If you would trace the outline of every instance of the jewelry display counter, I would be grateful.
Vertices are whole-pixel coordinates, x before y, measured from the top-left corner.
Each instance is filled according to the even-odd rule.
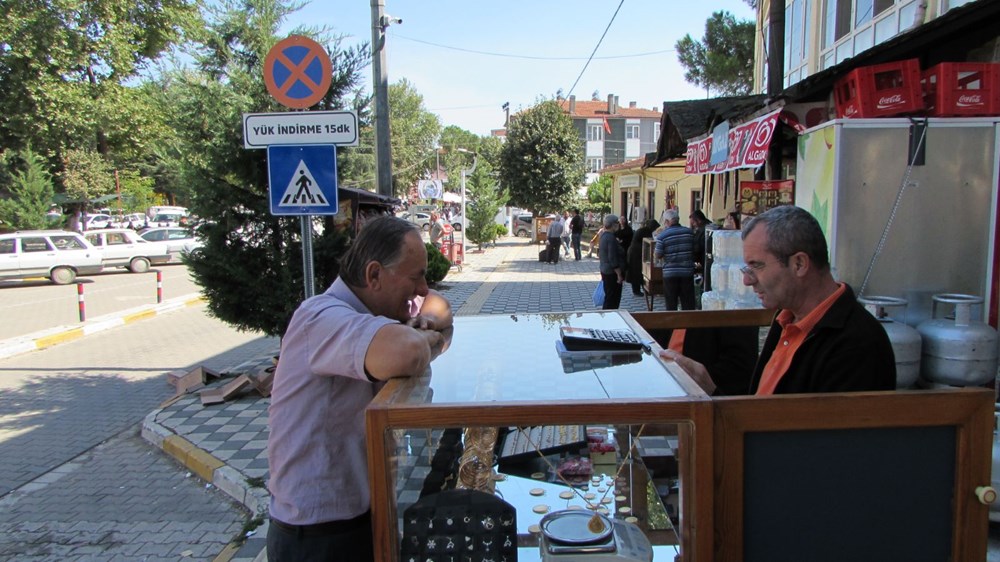
[[[626,312],[609,311],[522,315],[458,317],[450,346],[423,376],[390,381],[367,410],[368,438],[376,560],[398,561],[404,525],[401,518],[406,506],[416,501],[436,466],[450,464],[446,443],[461,442],[449,456],[460,487],[487,487],[517,509],[518,561],[539,559],[538,535],[534,528],[548,512],[577,508],[594,511],[640,526],[658,559],[671,559],[679,553],[711,552],[711,414],[709,397],[678,368],[657,358],[658,346]],[[601,462],[591,464],[589,473],[570,475],[559,463],[590,457],[565,453],[539,455],[529,471],[495,471],[496,431],[538,426],[604,428],[616,436],[615,454],[597,457]],[[643,438],[681,438],[688,449],[677,459],[676,530],[660,500],[639,451]],[[649,344],[649,350],[630,353],[626,360],[614,354],[562,352],[558,347],[560,326],[632,330]],[[416,435],[422,442],[414,449]]]
[[[480,489],[504,501],[515,509],[517,560],[546,560],[537,527],[548,514],[580,510],[635,524],[650,544],[654,561],[687,562],[778,560],[985,560],[994,400],[991,390],[976,389],[720,398],[708,397],[676,364],[658,359],[658,344],[626,358],[597,354],[569,355],[558,348],[560,326],[631,330],[648,342],[650,331],[686,327],[767,325],[774,314],[767,310],[630,313],[617,311],[457,317],[452,343],[423,376],[389,381],[366,412],[376,560],[399,561],[401,540],[410,540],[402,514],[421,497],[447,487]],[[594,435],[605,431],[614,447],[591,447]],[[492,537],[481,546],[495,549]],[[517,463],[503,455],[517,452]]]

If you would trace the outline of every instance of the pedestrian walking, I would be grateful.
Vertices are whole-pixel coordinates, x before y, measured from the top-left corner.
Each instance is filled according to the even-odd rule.
[[[573,209],[573,217],[570,224],[571,230],[571,243],[573,248],[575,260],[580,262],[581,258],[581,239],[585,224],[582,216],[581,218],[579,209]]]
[[[604,217],[604,227],[600,237],[598,253],[600,273],[605,293],[605,299],[602,309],[607,310],[618,309],[620,304],[625,271],[625,252],[621,245],[615,237],[615,233],[621,227],[618,216],[611,214]]]
[[[569,258],[570,252],[571,237],[572,231],[571,220],[569,211],[564,211],[562,221],[563,225],[563,229],[561,237],[565,258]]]
[[[667,312],[676,310],[679,303],[682,310],[695,310],[693,244],[693,232],[688,228],[680,225],[677,209],[668,209],[663,215],[667,227],[657,235],[654,256],[663,260],[663,280]]]

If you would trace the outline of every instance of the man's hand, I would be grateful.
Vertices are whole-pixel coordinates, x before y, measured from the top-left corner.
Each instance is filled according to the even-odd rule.
[[[661,358],[674,361],[682,369],[708,394],[712,395],[715,391],[717,387],[704,365],[684,355],[668,349],[664,349],[659,352]]]

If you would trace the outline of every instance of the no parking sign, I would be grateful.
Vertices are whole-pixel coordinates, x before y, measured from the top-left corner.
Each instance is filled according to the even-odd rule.
[[[277,43],[267,54],[264,65],[264,77],[266,88],[275,100],[287,107],[294,109],[305,109],[314,105],[326,95],[332,82],[332,68],[329,55],[319,43],[306,37],[298,35],[292,35]]]

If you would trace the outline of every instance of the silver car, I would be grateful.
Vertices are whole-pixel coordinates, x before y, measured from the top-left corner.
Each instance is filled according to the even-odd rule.
[[[85,238],[93,245],[103,251],[103,263],[106,268],[125,268],[134,273],[144,273],[149,271],[151,265],[159,265],[169,263],[171,259],[168,244],[164,242],[151,242],[144,239],[131,229],[121,228],[119,229],[102,229],[85,232]]]
[[[151,242],[164,242],[167,244],[171,263],[181,261],[182,256],[202,246],[202,244],[191,229],[182,227],[160,227],[156,228],[150,228],[140,232],[140,237]]]

